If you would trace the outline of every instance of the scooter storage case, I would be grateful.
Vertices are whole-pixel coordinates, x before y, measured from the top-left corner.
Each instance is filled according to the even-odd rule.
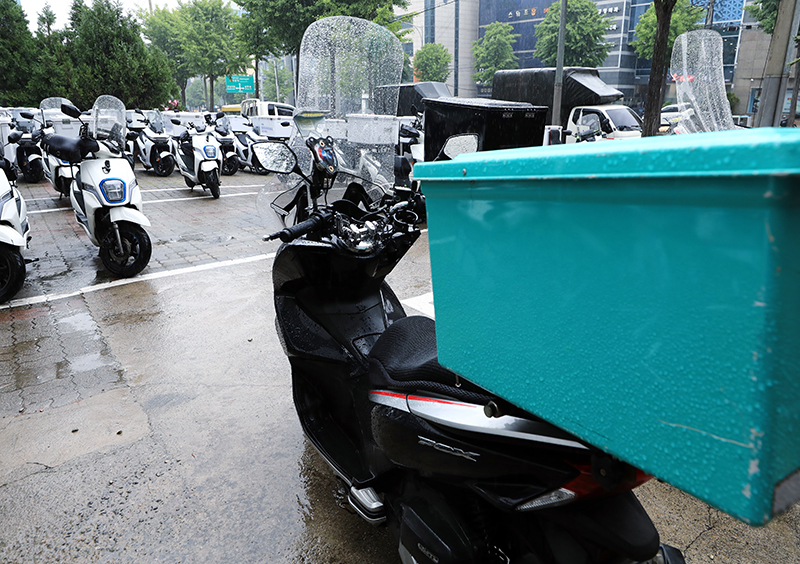
[[[763,524],[800,498],[800,130],[758,129],[474,153],[446,162],[417,164],[414,171],[427,198],[430,246],[440,362],[471,380],[609,452],[751,524]]]

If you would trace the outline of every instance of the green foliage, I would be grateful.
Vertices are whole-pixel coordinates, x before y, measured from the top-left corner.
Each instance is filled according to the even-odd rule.
[[[736,112],[736,108],[740,101],[740,98],[733,92],[726,92],[726,95],[729,102],[731,108],[731,112],[735,114]]]
[[[759,23],[763,32],[771,35],[774,31],[779,3],[780,0],[762,0],[751,5],[745,6],[745,8]]]
[[[173,10],[157,7],[152,13],[140,10],[139,15],[143,22],[143,33],[146,38],[165,53],[170,63],[170,67],[173,77],[181,91],[185,105],[185,90],[189,79],[197,73],[189,63],[185,48],[181,39],[183,31],[187,24],[183,18],[181,9]]]
[[[420,48],[416,53],[414,57],[414,75],[420,81],[432,81],[445,82],[450,74],[451,71],[450,66],[452,56],[443,45],[436,43],[429,43]]]
[[[0,0],[0,106],[7,106],[30,105],[27,94],[27,87],[30,70],[30,61],[35,58],[34,43],[33,38],[28,28],[28,22],[20,6],[13,0]]]
[[[610,46],[604,39],[610,20],[600,14],[597,7],[592,0],[569,0],[567,10],[564,58],[564,66],[574,66],[597,67],[603,64],[610,50]],[[556,0],[548,9],[545,18],[535,29],[537,40],[534,55],[547,66],[555,66],[557,61],[558,32],[560,15],[560,1]]]
[[[682,34],[702,27],[705,13],[705,8],[693,6],[690,0],[678,0],[675,4],[671,15],[667,47],[667,61],[671,60],[672,48],[677,37]],[[653,55],[657,25],[657,20],[655,6],[651,4],[647,11],[642,15],[635,28],[635,40],[629,43],[640,58],[652,59]]]
[[[473,80],[484,85],[491,86],[494,73],[499,70],[518,69],[518,60],[513,51],[513,45],[520,34],[513,34],[513,25],[500,22],[494,22],[486,27],[483,39],[473,42],[474,67],[479,71],[472,75]]]
[[[281,59],[273,58],[267,61],[267,70],[263,72],[262,79],[262,93],[265,100],[284,102],[293,90],[293,77],[291,72]],[[278,88],[276,93],[276,81],[277,79]]]

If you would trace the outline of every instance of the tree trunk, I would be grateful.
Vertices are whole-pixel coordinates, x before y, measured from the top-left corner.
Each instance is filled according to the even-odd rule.
[[[652,136],[657,134],[660,124],[660,119],[662,95],[665,83],[665,78],[669,63],[667,57],[670,21],[676,0],[654,0],[657,24],[650,75],[648,86],[647,97],[645,104],[643,136]]]
[[[207,111],[214,112],[214,82],[217,77],[213,75],[209,75],[209,85],[210,101],[210,105]]]
[[[254,77],[255,87],[255,98],[260,100],[260,92],[259,69],[259,61],[260,60],[256,59],[254,67],[255,73]]]

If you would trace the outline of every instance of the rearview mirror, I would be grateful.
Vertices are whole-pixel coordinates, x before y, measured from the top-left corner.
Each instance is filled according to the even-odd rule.
[[[181,125],[181,121],[179,119],[175,118],[171,118],[171,120],[170,120],[173,125],[179,126]]]
[[[217,113],[216,116],[217,119],[220,119],[225,117],[225,113],[221,111]]]
[[[477,134],[461,134],[449,137],[446,141],[442,149],[441,154],[444,154],[447,158],[452,159],[461,154],[468,153],[473,153],[478,151],[479,137]]]
[[[61,112],[72,118],[80,118],[81,112],[78,108],[73,105],[69,104],[61,104]]]
[[[30,112],[25,111],[21,111],[23,112],[20,112],[20,116],[25,119],[30,120],[34,119],[34,114]]]
[[[252,152],[257,158],[262,167],[271,172],[287,174],[293,171],[297,165],[297,158],[295,154],[289,146],[281,142],[273,141],[255,143],[251,147]]]

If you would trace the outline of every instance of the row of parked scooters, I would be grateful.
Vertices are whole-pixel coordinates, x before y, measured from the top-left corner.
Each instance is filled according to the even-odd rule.
[[[209,190],[214,198],[220,197],[220,173],[230,175],[245,167],[259,173],[267,173],[249,149],[252,143],[265,140],[257,131],[233,134],[224,113],[206,114],[203,123],[190,123],[180,135],[166,135],[161,114],[156,110],[141,113],[138,127],[127,117],[124,103],[113,96],[104,95],[97,98],[90,112],[82,112],[65,98],[48,98],[40,104],[41,113],[21,111],[5,145],[16,146],[0,154],[0,303],[10,300],[22,287],[26,274],[26,262],[21,255],[31,239],[26,203],[15,185],[20,173],[28,182],[40,182],[45,176],[58,193],[69,198],[76,219],[96,247],[106,269],[118,278],[135,276],[145,268],[151,256],[152,245],[145,228],[151,224],[142,211],[142,196],[134,171],[134,159],[138,158],[147,169],[160,176],[172,174],[176,163],[188,187],[200,186]],[[66,116],[80,123],[78,136],[57,134],[54,121],[58,116]]]

